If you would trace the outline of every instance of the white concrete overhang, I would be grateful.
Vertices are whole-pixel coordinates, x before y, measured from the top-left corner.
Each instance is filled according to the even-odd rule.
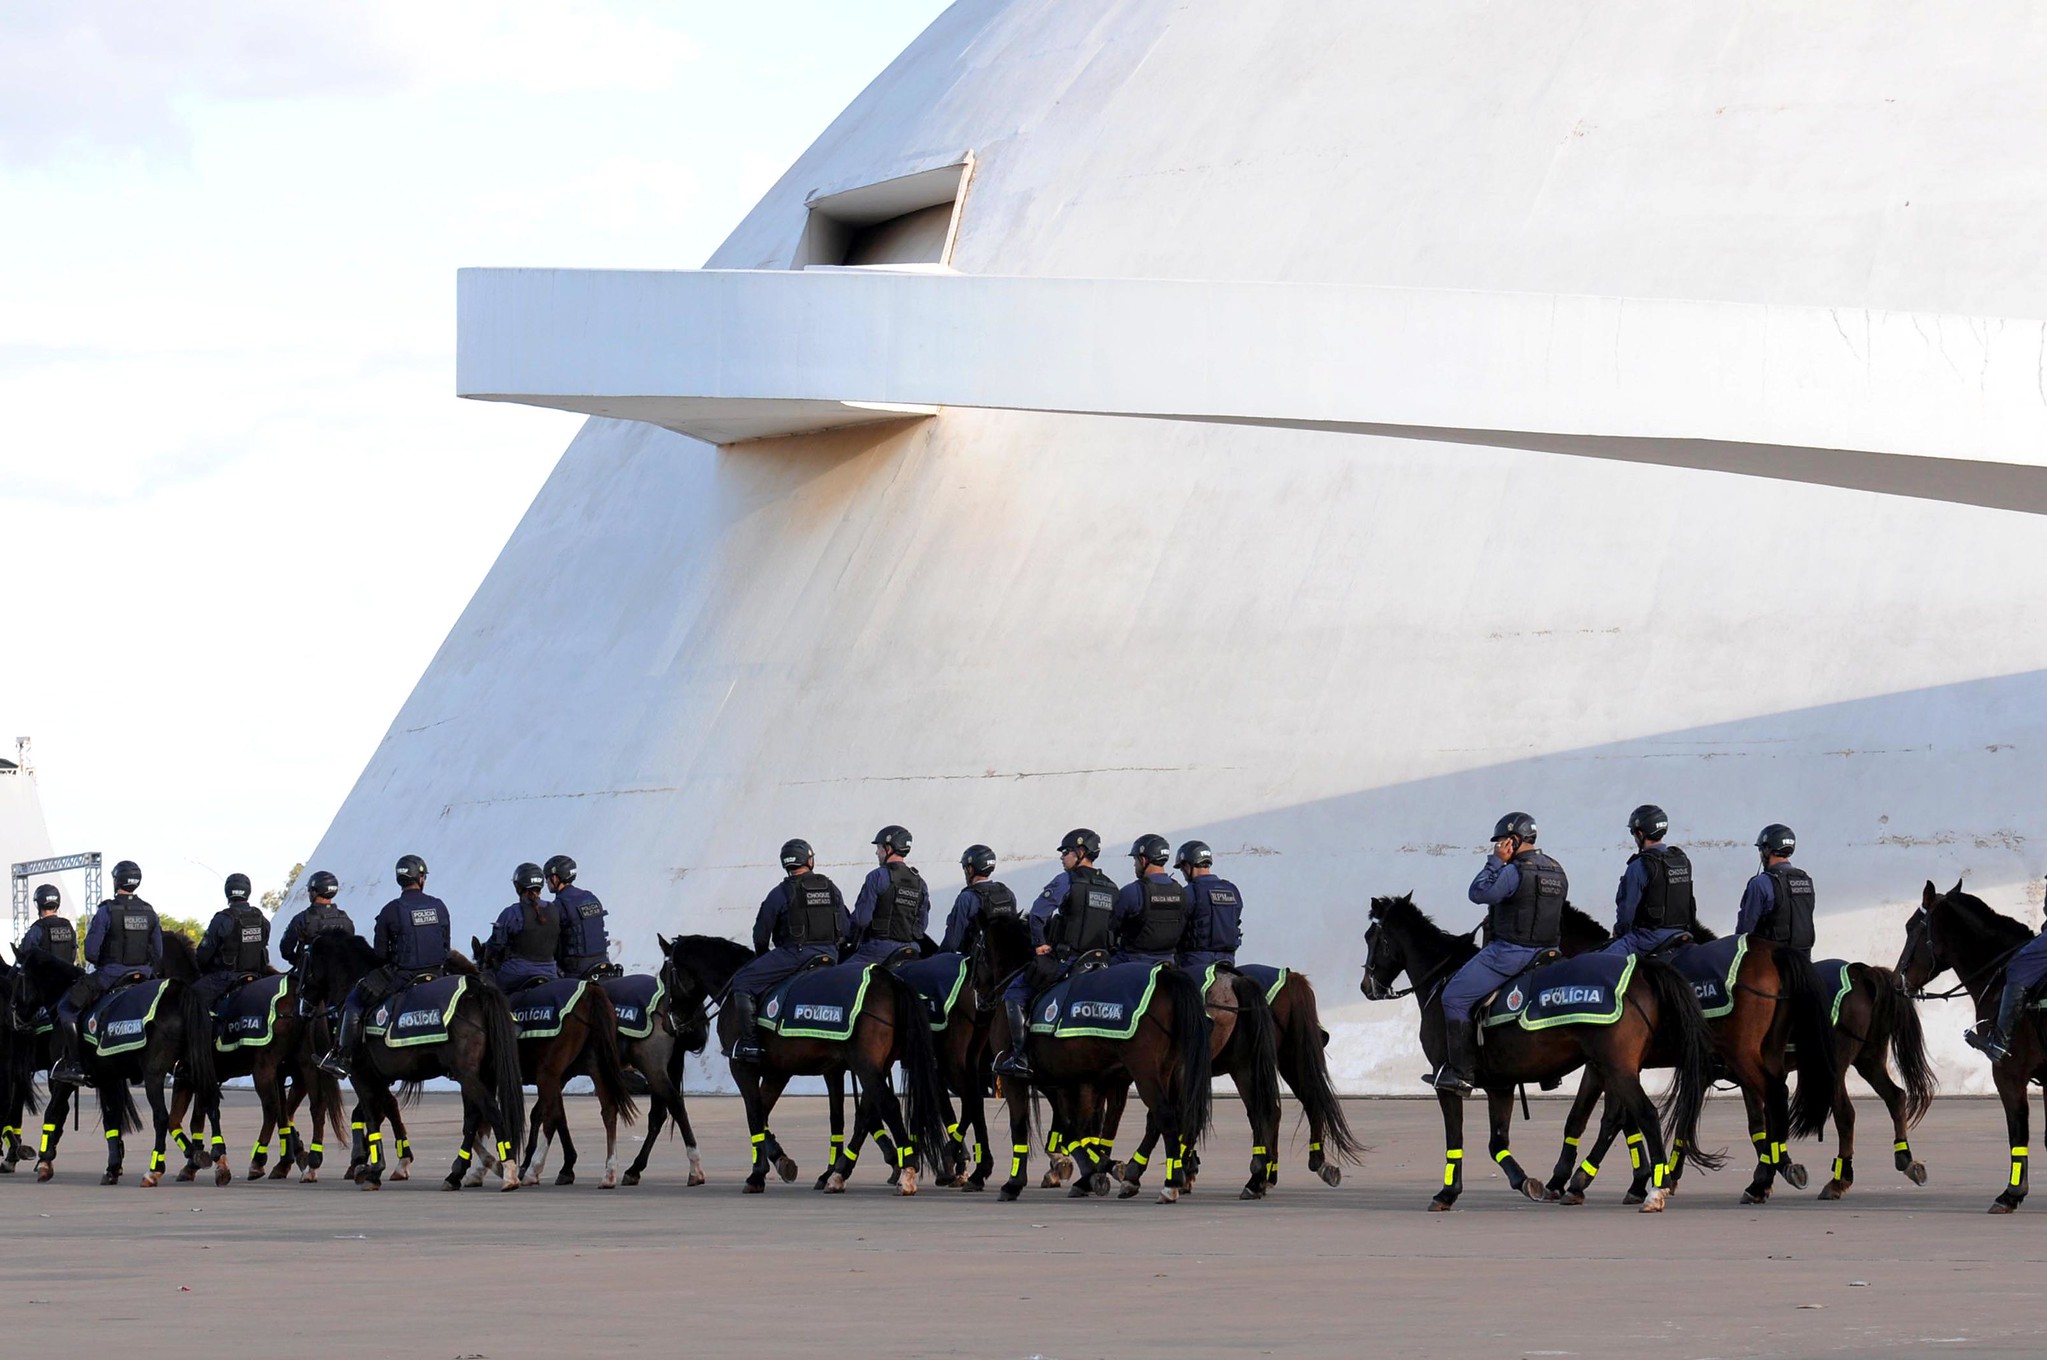
[[[1196,421],[1377,434],[1670,464],[2047,513],[2047,321],[1733,303],[1242,282],[1002,277],[861,268],[843,270],[643,272],[534,269],[464,269],[458,278],[458,393],[648,422],[721,444],[871,422],[921,418],[945,406]]]

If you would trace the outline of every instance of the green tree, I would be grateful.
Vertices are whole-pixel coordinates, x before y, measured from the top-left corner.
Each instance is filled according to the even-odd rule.
[[[268,915],[274,917],[282,907],[306,867],[302,862],[293,866],[287,875],[281,888],[264,892],[260,899],[261,909]]]
[[[185,937],[195,948],[203,938],[207,924],[196,919],[177,917],[165,912],[159,912],[158,916],[161,929],[167,933],[175,933]]]

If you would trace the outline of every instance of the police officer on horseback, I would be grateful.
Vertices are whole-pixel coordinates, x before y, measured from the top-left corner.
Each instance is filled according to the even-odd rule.
[[[1668,817],[1660,807],[1644,804],[1631,812],[1627,825],[1638,851],[1628,862],[1617,888],[1614,938],[1598,952],[1618,954],[1650,954],[1697,925],[1691,862],[1682,849],[1662,843],[1668,829]]]
[[[957,896],[949,914],[940,948],[942,952],[972,953],[978,942],[983,922],[990,916],[1016,917],[1019,913],[1016,897],[1008,887],[991,879],[997,860],[995,852],[987,845],[975,844],[963,851],[960,861],[966,884]]]
[[[401,893],[382,908],[374,922],[372,948],[381,965],[359,981],[344,1003],[342,1019],[333,1049],[319,1060],[320,1069],[346,1078],[362,1035],[365,1011],[417,978],[444,973],[451,947],[452,921],[446,904],[422,891],[429,870],[421,857],[409,853],[398,860],[394,871]]]
[[[33,900],[36,916],[14,948],[17,961],[34,954],[69,967],[76,967],[78,959],[78,944],[75,925],[60,914],[62,899],[60,890],[54,884],[42,884],[35,889]]]
[[[51,1080],[76,1085],[85,1081],[78,1025],[82,1015],[123,977],[155,978],[162,961],[163,949],[161,927],[155,908],[135,894],[143,874],[135,862],[123,860],[113,868],[114,897],[100,903],[88,928],[84,954],[88,971],[60,1002],[56,1015],[59,1057],[50,1074]]]
[[[519,900],[504,909],[495,922],[485,950],[495,962],[494,978],[501,990],[509,991],[562,976],[556,961],[563,922],[554,904],[542,899],[547,878],[541,866],[527,861],[517,867],[511,879]]]
[[[1130,854],[1136,878],[1120,890],[1112,919],[1112,930],[1118,946],[1114,961],[1152,964],[1173,962],[1188,921],[1188,890],[1171,877],[1167,865],[1172,852],[1167,839],[1154,833],[1143,835],[1132,843]]]
[[[248,976],[264,973],[269,967],[268,945],[271,924],[249,900],[252,884],[247,876],[238,872],[227,877],[223,890],[228,904],[212,918],[195,954],[200,976],[193,986],[210,1008]]]
[[[340,886],[337,877],[329,871],[321,870],[313,873],[308,880],[309,905],[290,920],[280,942],[280,951],[287,964],[296,969],[313,940],[325,933],[354,933],[354,925],[347,913],[334,904]]]
[[[1539,828],[1530,814],[1514,811],[1500,818],[1494,827],[1492,851],[1469,888],[1470,901],[1488,907],[1489,942],[1445,983],[1441,996],[1446,1045],[1444,1062],[1427,1080],[1439,1090],[1469,1095],[1477,1066],[1475,1007],[1497,988],[1529,967],[1544,950],[1557,948],[1561,937],[1561,910],[1569,889],[1563,867],[1535,847]]]
[[[889,825],[877,833],[873,841],[879,865],[864,880],[852,913],[852,961],[871,963],[885,961],[907,948],[915,949],[926,933],[930,912],[930,894],[919,872],[904,861],[912,846],[911,834],[901,826]]]
[[[566,854],[551,857],[544,866],[547,884],[554,894],[552,904],[560,922],[559,967],[562,976],[588,978],[597,970],[609,966],[609,947],[605,909],[595,894],[574,885],[578,870],[576,862]]]
[[[1212,964],[1234,968],[1236,951],[1241,947],[1241,894],[1235,884],[1214,874],[1213,855],[1209,845],[1195,839],[1180,845],[1174,860],[1186,883],[1188,895],[1186,926],[1178,947],[1179,967],[1200,978]]]
[[[759,1062],[763,1056],[756,1025],[761,994],[806,968],[838,960],[840,946],[848,937],[850,920],[840,891],[830,879],[816,871],[814,850],[805,840],[793,839],[784,844],[779,855],[786,877],[763,898],[752,933],[756,957],[737,971],[730,982],[726,1004],[735,1014],[733,1042],[728,1056],[734,1061]]]
[[[1031,1076],[1026,1051],[1029,1036],[1028,1009],[1032,996],[1062,979],[1079,956],[1112,947],[1117,890],[1112,880],[1093,865],[1101,849],[1100,837],[1090,829],[1078,828],[1067,833],[1058,846],[1063,869],[1041,892],[1029,914],[1036,961],[1016,974],[1004,994],[1005,1015],[1010,1031],[1010,1049],[993,1063],[996,1073],[1027,1079]]]
[[[2021,947],[2006,964],[2004,984],[1996,1017],[1987,1031],[1973,1025],[1964,1031],[1964,1041],[1985,1054],[1995,1063],[2007,1057],[2017,1026],[2019,1014],[2027,999],[2047,978],[2047,931],[2043,931]]]
[[[1790,827],[1773,822],[1761,831],[1755,843],[1763,868],[1746,883],[1738,914],[1737,932],[1808,954],[1815,941],[1815,895],[1811,876],[1789,862],[1796,847],[1796,836]]]

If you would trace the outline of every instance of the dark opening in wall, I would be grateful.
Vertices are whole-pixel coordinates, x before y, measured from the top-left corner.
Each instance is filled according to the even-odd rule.
[[[969,154],[961,162],[811,198],[805,229],[791,266],[948,266],[972,164]]]

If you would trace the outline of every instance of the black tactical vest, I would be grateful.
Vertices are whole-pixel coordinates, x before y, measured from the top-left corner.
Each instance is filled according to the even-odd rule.
[[[1046,932],[1047,941],[1057,952],[1070,956],[1110,947],[1112,941],[1111,930],[1117,893],[1115,886],[1105,873],[1088,866],[1081,866],[1070,872],[1067,899],[1053,915]]]
[[[1662,846],[1644,849],[1636,858],[1643,861],[1647,880],[1635,912],[1634,925],[1636,929],[1670,929],[1690,931],[1696,923],[1692,867],[1686,854],[1677,847]]]
[[[1493,938],[1532,948],[1553,948],[1559,944],[1561,933],[1561,910],[1567,894],[1567,879],[1560,865],[1541,851],[1531,849],[1522,851],[1512,861],[1517,869],[1519,882],[1513,895],[1491,908],[1490,919]]]
[[[300,936],[307,945],[317,936],[329,933],[352,933],[354,929],[352,919],[339,907],[330,902],[312,904],[301,917]]]
[[[55,916],[41,920],[40,938],[42,951],[57,958],[68,964],[75,964],[77,957],[77,939],[75,927],[69,920]]]
[[[1786,863],[1769,867],[1765,872],[1772,882],[1775,902],[1773,909],[1759,921],[1753,933],[1761,939],[1803,950],[1810,950],[1815,942],[1814,908],[1815,897],[1812,879],[1803,870]]]
[[[1139,882],[1144,901],[1143,914],[1127,928],[1122,947],[1132,951],[1153,953],[1172,952],[1177,948],[1184,932],[1187,912],[1187,895],[1183,886],[1163,875],[1145,874]]]
[[[919,907],[925,899],[925,887],[919,871],[903,863],[885,865],[890,883],[879,895],[869,927],[868,938],[913,944],[921,938],[922,931],[918,919]]]
[[[788,943],[793,946],[837,945],[839,937],[839,921],[834,901],[835,893],[830,880],[823,875],[812,872],[792,876],[785,880],[785,904],[784,920]]]
[[[1014,893],[1006,886],[991,879],[969,885],[969,889],[979,900],[981,917],[1003,916],[1014,917],[1018,915],[1018,905]]]
[[[522,923],[520,929],[509,939],[508,945],[511,955],[531,962],[542,963],[555,959],[561,932],[561,916],[547,904],[522,897],[520,904]]]
[[[110,912],[109,928],[101,945],[101,957],[93,962],[98,965],[114,965],[125,968],[149,966],[153,964],[150,948],[150,933],[156,926],[156,916],[152,907],[140,897],[113,898],[101,905]]]
[[[229,947],[220,951],[215,960],[216,969],[238,973],[261,973],[268,965],[269,922],[257,908],[245,903],[228,909],[234,920],[234,933],[230,936]]]

